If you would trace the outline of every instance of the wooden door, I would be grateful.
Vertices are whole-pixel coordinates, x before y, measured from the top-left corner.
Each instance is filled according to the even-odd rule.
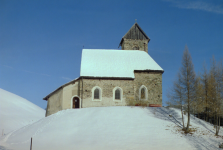
[[[78,97],[74,97],[73,100],[73,108],[79,108],[79,98]]]

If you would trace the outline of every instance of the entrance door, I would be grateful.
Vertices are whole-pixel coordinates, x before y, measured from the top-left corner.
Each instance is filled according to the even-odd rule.
[[[79,104],[80,101],[78,97],[74,97],[73,100],[73,108],[79,108],[80,105]]]

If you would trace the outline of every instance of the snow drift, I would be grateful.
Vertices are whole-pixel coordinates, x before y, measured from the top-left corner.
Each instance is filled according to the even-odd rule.
[[[44,117],[45,117],[45,110],[39,107],[25,99],[21,97],[9,92],[2,89],[0,89],[0,130],[2,135],[3,128],[5,134],[9,133],[10,131],[18,129],[24,126],[34,122]]]
[[[64,149],[68,150],[75,149],[89,149],[93,150],[106,149],[116,150],[121,149],[152,149],[161,150],[165,149],[169,150],[178,149],[190,150],[197,149],[217,149],[219,144],[223,140],[219,137],[214,136],[214,129],[212,125],[194,117],[191,118],[191,127],[196,128],[196,131],[192,134],[184,135],[181,131],[181,124],[180,111],[175,109],[159,108],[150,108],[120,106],[120,107],[96,107],[77,109],[70,109],[59,111],[59,112],[42,119],[30,125],[24,127],[1,138],[1,145],[10,149],[21,150],[29,149],[30,145],[30,138],[33,137],[33,149],[37,150],[41,150],[45,149],[50,150],[60,150]],[[220,133],[222,136],[222,128]]]

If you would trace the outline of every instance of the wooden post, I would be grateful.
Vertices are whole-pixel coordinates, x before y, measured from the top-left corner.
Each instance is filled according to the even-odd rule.
[[[30,150],[32,150],[32,136],[31,139]]]

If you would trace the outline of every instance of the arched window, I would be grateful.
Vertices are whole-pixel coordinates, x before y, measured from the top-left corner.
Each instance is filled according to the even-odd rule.
[[[123,92],[121,88],[119,87],[115,87],[113,90],[113,101],[118,102],[122,102]]]
[[[148,100],[148,91],[146,87],[147,86],[142,85],[139,89],[139,100]]]
[[[144,86],[141,90],[141,99],[145,99],[145,89]]]
[[[115,100],[120,100],[121,98],[121,94],[120,89],[116,89],[115,92]]]
[[[99,99],[99,89],[97,87],[94,91],[94,99]]]
[[[92,88],[92,101],[101,101],[102,99],[102,91],[100,87],[96,86]]]

